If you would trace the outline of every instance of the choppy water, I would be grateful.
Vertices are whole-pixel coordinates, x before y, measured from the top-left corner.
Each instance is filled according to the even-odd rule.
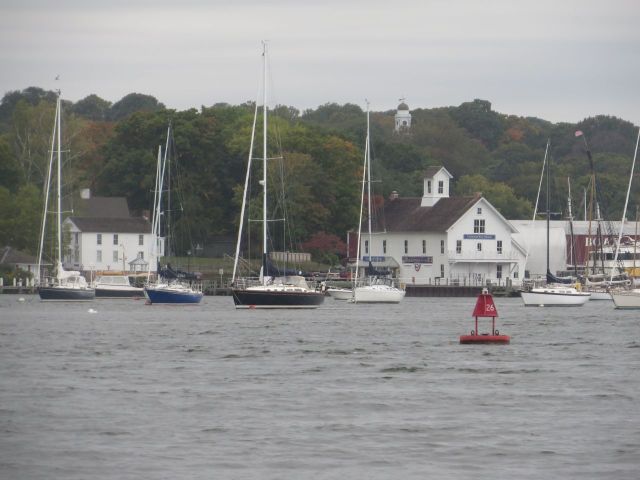
[[[230,297],[208,297],[197,307],[145,306],[142,301],[96,301],[91,304],[43,304],[36,297],[0,296],[0,479],[213,479],[307,479],[427,479],[637,479],[640,475],[640,314],[615,310],[609,302],[593,302],[582,308],[523,308],[519,299],[497,299],[500,331],[512,336],[511,346],[464,346],[457,339],[472,328],[471,312],[476,299],[407,299],[399,305],[352,305],[330,299],[317,311],[235,311]]]

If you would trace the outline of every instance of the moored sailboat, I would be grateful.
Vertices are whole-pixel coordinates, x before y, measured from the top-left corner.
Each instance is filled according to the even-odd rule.
[[[202,300],[203,294],[200,284],[190,281],[189,275],[182,272],[176,272],[168,266],[162,270],[159,266],[159,259],[163,253],[161,233],[161,223],[164,214],[162,206],[163,202],[162,196],[165,176],[169,174],[169,156],[173,141],[171,122],[168,127],[164,157],[160,146],[158,150],[157,166],[152,225],[152,233],[154,241],[151,255],[158,265],[157,279],[155,283],[150,282],[150,271],[147,280],[147,284],[144,288],[144,294],[150,304],[198,304]]]
[[[249,154],[248,164],[239,227],[232,279],[232,294],[234,302],[236,308],[315,308],[324,302],[324,293],[319,289],[309,287],[304,277],[298,272],[285,268],[281,269],[274,266],[269,257],[269,212],[267,176],[268,166],[268,144],[267,139],[268,131],[267,76],[267,45],[263,41],[263,136],[262,155],[263,176],[261,181],[262,193],[262,256],[261,269],[259,278],[237,278],[243,232],[244,217],[247,200],[258,110],[258,103],[256,102]]]
[[[392,279],[378,274],[371,263],[372,235],[371,181],[370,128],[370,120],[368,102],[367,103],[367,125],[361,199],[356,266],[352,302],[357,303],[398,303],[405,297],[405,291],[400,289],[395,286]],[[365,184],[366,188],[367,220],[368,224],[368,265],[365,269],[366,275],[358,282],[362,228],[362,219],[365,200]]]
[[[550,268],[550,241],[549,237],[550,207],[549,197],[550,195],[550,174],[548,154],[550,143],[547,142],[544,161],[546,168],[546,199],[547,203],[546,214],[546,228],[547,232],[546,239],[546,285],[541,287],[536,287],[521,292],[521,297],[525,306],[583,306],[590,298],[591,294],[586,292],[582,292],[578,283],[574,286],[568,284],[558,283],[558,278],[551,273]]]
[[[85,278],[77,271],[69,271],[64,269],[62,262],[62,186],[61,111],[61,95],[59,90],[58,92],[54,125],[51,146],[51,152],[45,189],[45,200],[42,226],[39,249],[37,273],[38,277],[38,292],[42,301],[89,301],[95,299],[95,290],[88,285]],[[42,279],[42,261],[49,203],[49,196],[54,165],[54,152],[56,159],[55,163],[56,171],[56,196],[57,200],[56,209],[56,235],[55,239],[56,247],[56,272],[55,277]]]

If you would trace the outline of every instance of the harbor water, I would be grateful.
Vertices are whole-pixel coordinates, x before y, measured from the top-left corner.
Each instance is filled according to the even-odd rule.
[[[407,298],[399,305],[354,305],[329,298],[318,310],[234,310],[231,297],[205,297],[201,306],[149,306],[134,300],[98,300],[88,303],[41,303],[37,296],[1,295],[0,306],[0,479],[493,479],[638,479],[640,467],[640,324],[638,312],[614,310],[612,302],[591,302],[579,308],[524,308],[520,298],[496,299],[499,332],[512,336],[510,345],[459,345],[458,338],[473,328],[472,312],[476,298]],[[490,329],[488,318],[480,331]]]

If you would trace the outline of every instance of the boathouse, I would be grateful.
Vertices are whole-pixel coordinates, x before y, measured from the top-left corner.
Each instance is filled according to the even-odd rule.
[[[383,212],[373,219],[373,233],[370,245],[367,234],[361,236],[361,267],[367,266],[370,259],[375,269],[388,272],[407,285],[458,285],[462,286],[499,285],[520,285],[523,278],[527,251],[514,237],[519,231],[492,206],[480,193],[470,196],[451,197],[449,193],[452,176],[443,166],[427,167],[424,176],[423,197],[402,197],[395,192],[385,201]]]

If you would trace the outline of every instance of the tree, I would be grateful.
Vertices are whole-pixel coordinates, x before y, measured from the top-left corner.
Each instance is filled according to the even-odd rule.
[[[492,182],[482,175],[469,175],[461,177],[456,186],[456,191],[458,195],[469,195],[480,191],[486,199],[505,217],[509,219],[525,218],[531,215],[533,211],[533,206],[527,200],[517,197],[511,187],[500,182]]]
[[[497,146],[498,142],[504,131],[503,121],[501,115],[491,110],[491,102],[484,100],[476,99],[472,102],[468,102],[462,103],[459,107],[452,109],[451,114],[458,124],[464,128],[474,137],[480,139],[487,148],[493,149]]]
[[[136,112],[153,112],[165,109],[165,106],[152,96],[138,93],[132,93],[127,95],[117,102],[112,105],[109,111],[108,119],[116,121],[121,120]]]
[[[111,102],[105,100],[94,94],[92,94],[75,103],[71,108],[71,111],[76,114],[90,120],[101,121],[107,120],[111,106]]]
[[[0,185],[14,192],[23,182],[22,171],[18,162],[11,151],[9,146],[5,139],[0,139]]]

